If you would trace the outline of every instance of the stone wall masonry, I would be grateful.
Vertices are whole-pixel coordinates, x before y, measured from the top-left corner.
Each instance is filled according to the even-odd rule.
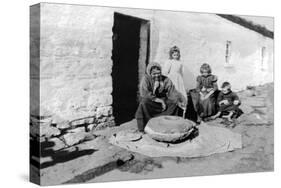
[[[66,121],[57,124],[53,122],[53,117],[39,118],[31,115],[30,126],[30,135],[32,140],[35,140],[41,144],[41,155],[46,150],[51,150],[54,152],[71,147],[80,143],[87,140],[95,138],[95,131],[114,126],[114,118],[107,116],[102,116],[98,118],[94,117],[89,117],[71,121]],[[43,143],[52,143],[47,145]]]
[[[30,110],[31,116],[30,124],[31,128],[31,136],[41,141],[53,140],[59,149],[80,143],[95,131],[110,126],[114,126],[114,118],[112,112],[112,79],[111,75],[112,67],[112,32],[114,12],[125,14],[145,19],[150,21],[150,61],[157,61],[163,64],[168,58],[168,49],[176,44],[181,50],[181,57],[185,70],[184,81],[187,89],[195,88],[195,82],[201,64],[207,62],[212,66],[214,74],[219,76],[219,85],[224,81],[230,81],[235,91],[243,89],[248,85],[258,85],[273,81],[273,40],[264,37],[257,33],[230,22],[213,14],[189,13],[134,9],[71,5],[40,3],[40,17],[38,10],[32,10],[31,15],[38,18],[31,21],[31,35],[30,40],[31,52],[30,59],[31,106]],[[227,40],[232,41],[231,66],[225,66],[225,46]],[[265,47],[264,65],[261,64],[261,48]],[[145,68],[141,67],[138,72],[143,75]],[[141,41],[147,33],[142,32]],[[145,55],[145,49],[141,49],[140,53]]]
[[[87,140],[95,138],[94,133],[98,130],[115,125],[112,113],[112,80],[111,76],[112,64],[111,56],[112,42],[113,13],[105,11],[101,8],[67,5],[40,3],[36,10],[31,8],[31,13],[35,19],[31,19],[31,32],[30,81],[31,85],[30,130],[30,135],[32,143],[35,141],[41,145],[40,153],[33,153],[30,155],[38,157],[45,155],[46,152],[57,152],[69,148]]]
[[[60,128],[71,128],[79,126],[86,126],[96,123],[92,128],[104,123],[110,119],[108,123],[112,126],[114,120],[112,116],[112,98],[111,94],[112,90],[112,80],[111,75],[112,63],[111,59],[112,41],[112,35],[113,17],[111,12],[105,11],[101,8],[81,6],[65,5],[41,3],[41,15],[40,58],[40,78],[41,90],[40,94],[41,116],[50,115],[53,117],[53,124]]]

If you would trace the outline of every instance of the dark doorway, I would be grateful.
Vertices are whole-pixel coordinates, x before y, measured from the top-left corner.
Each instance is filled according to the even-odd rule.
[[[112,70],[113,86],[113,113],[115,120],[116,125],[132,120],[138,105],[138,89],[140,78],[144,72],[139,69],[145,69],[148,60],[149,42],[149,25],[148,21],[133,17],[117,13],[114,14],[113,39],[113,49],[112,54],[113,66]]]

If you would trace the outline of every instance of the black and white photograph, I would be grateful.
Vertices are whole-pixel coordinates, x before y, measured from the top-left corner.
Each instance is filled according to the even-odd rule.
[[[75,4],[43,3],[30,5],[29,43],[30,51],[29,79],[30,87],[29,127],[30,133],[30,181],[36,184],[47,186],[52,185],[169,178],[264,172],[274,172],[274,17],[270,16],[230,14],[184,11]]]

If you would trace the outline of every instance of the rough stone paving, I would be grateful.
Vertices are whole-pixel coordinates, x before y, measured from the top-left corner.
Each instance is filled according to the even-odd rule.
[[[234,173],[272,171],[274,167],[274,153],[273,98],[273,84],[267,84],[256,88],[255,96],[250,96],[246,90],[238,93],[242,101],[241,109],[245,112],[237,121],[236,127],[230,129],[235,132],[242,134],[243,148],[232,152],[222,153],[200,158],[190,158],[168,157],[151,158],[140,155],[112,145],[108,143],[108,139],[112,134],[125,129],[136,127],[135,121],[128,122],[118,127],[107,127],[103,129],[96,128],[96,123],[94,118],[90,117],[88,122],[79,123],[75,122],[65,122],[61,124],[56,124],[47,117],[41,119],[37,117],[32,117],[31,130],[31,139],[39,139],[41,147],[41,157],[39,161],[38,156],[32,156],[33,161],[31,168],[40,176],[42,185],[52,185],[66,183],[73,183],[106,181],[155,178],[203,175]],[[211,126],[223,126],[221,118],[207,123]],[[35,167],[38,162],[41,166],[41,172]],[[40,135],[35,135],[38,131],[39,126],[40,128]],[[173,171],[173,175],[169,174]],[[35,172],[32,176],[36,176]]]

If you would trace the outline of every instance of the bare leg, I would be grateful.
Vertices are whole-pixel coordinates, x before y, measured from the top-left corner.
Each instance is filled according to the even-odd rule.
[[[223,116],[225,119],[226,117],[228,121],[232,122],[232,119],[231,118],[234,113],[233,111],[230,111],[228,115]]]
[[[236,120],[237,119],[234,119],[231,124],[230,127],[233,128],[235,127],[237,123]]]
[[[198,125],[202,122],[202,118],[199,116],[197,116],[197,119],[196,124]]]
[[[210,118],[212,119],[213,119],[213,120],[217,118],[221,115],[221,114],[220,110],[218,113],[217,111],[217,114],[216,114]]]

